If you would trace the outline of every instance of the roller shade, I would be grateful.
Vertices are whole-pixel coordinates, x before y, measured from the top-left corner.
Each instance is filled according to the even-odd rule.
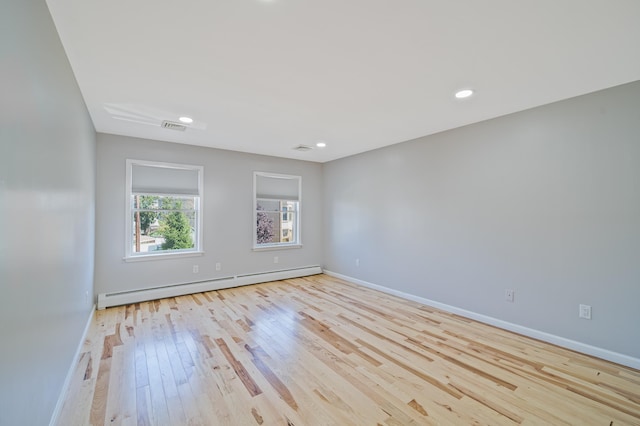
[[[137,194],[157,194],[180,195],[188,195],[199,196],[199,169],[194,169],[163,166],[157,166],[137,164],[132,164],[132,193]]]
[[[272,176],[256,174],[256,197],[266,199],[277,199],[282,200],[299,201],[299,189],[300,177],[296,176]]]

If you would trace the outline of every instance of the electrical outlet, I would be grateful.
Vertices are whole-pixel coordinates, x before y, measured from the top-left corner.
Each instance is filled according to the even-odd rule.
[[[85,302],[88,302],[89,298],[89,293],[87,290],[85,293]]]
[[[274,256],[273,261],[274,265],[275,264],[279,263],[279,259],[278,256]]]
[[[216,271],[220,271],[221,269],[221,262],[220,264],[219,262],[215,264],[215,269]]]
[[[199,265],[193,265],[193,273],[198,273],[199,271]]]
[[[511,289],[505,289],[505,300],[512,303],[514,302],[515,292],[515,290]]]
[[[358,257],[355,261],[356,268],[357,267],[361,266],[360,265],[360,260]]]
[[[587,319],[590,320],[591,318],[591,306],[589,305],[580,304],[579,307],[579,318]]]

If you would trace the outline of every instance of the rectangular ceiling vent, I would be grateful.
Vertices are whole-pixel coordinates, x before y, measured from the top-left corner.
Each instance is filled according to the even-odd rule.
[[[162,122],[161,127],[164,128],[179,131],[185,131],[187,127],[186,126],[179,123],[174,122],[166,120]]]

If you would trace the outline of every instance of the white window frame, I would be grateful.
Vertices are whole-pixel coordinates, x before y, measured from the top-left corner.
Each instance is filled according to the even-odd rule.
[[[204,254],[202,237],[203,217],[202,209],[203,203],[203,176],[204,166],[142,160],[126,159],[126,166],[125,215],[125,255],[123,260],[127,262],[138,261],[167,259],[171,258],[184,257],[201,256]],[[198,171],[198,195],[195,208],[197,228],[195,234],[194,249],[174,250],[164,252],[138,253],[134,253],[132,249],[133,245],[133,235],[132,220],[133,212],[131,200],[133,193],[132,187],[133,166],[136,165]],[[154,195],[165,196],[184,197],[184,194],[168,193],[157,193]]]
[[[298,248],[302,248],[302,235],[301,231],[302,225],[302,177],[297,175],[280,174],[276,173],[264,172],[255,171],[253,179],[253,220],[252,224],[253,246],[254,251],[276,250]],[[257,223],[258,187],[257,183],[260,176],[270,178],[297,180],[298,192],[297,199],[298,207],[295,213],[296,217],[295,222],[296,225],[292,232],[294,236],[293,241],[289,242],[279,242],[267,244],[257,244]],[[276,198],[265,198],[266,200],[279,201],[286,201],[288,200]],[[282,217],[282,211],[279,211],[279,217]]]

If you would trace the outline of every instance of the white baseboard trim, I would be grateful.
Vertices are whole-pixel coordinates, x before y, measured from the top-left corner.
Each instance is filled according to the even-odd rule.
[[[88,319],[86,323],[80,340],[68,371],[61,391],[53,413],[50,421],[49,426],[56,426],[59,417],[68,393],[75,370],[81,354],[84,343],[95,314],[96,308],[95,303],[92,308]]]
[[[389,294],[420,303],[487,324],[546,342],[582,353],[636,369],[640,370],[640,359],[558,336],[512,323],[488,316],[452,306],[400,291],[330,271],[324,270],[325,274],[353,283]]]
[[[114,293],[102,293],[98,294],[98,304],[97,308],[100,310],[111,306],[115,306],[184,295],[254,284],[313,275],[322,273],[320,266],[308,266],[297,268],[232,276],[199,282],[178,284],[167,286]]]

